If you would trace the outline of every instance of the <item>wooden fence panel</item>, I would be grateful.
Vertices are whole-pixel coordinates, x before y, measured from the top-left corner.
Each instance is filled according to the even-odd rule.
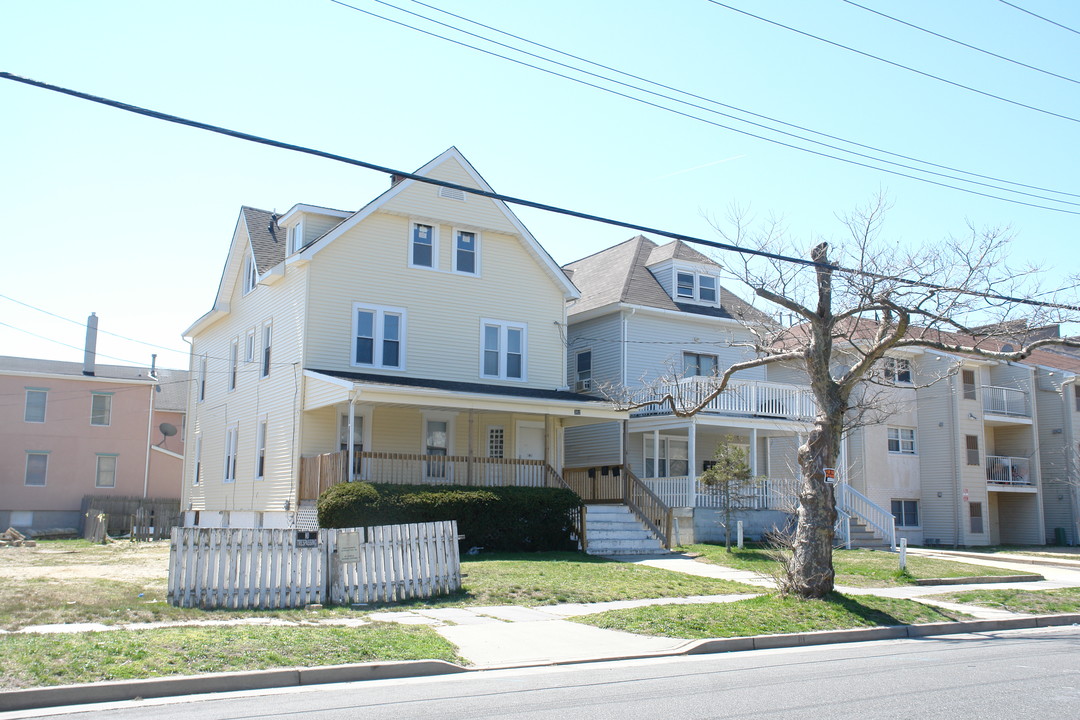
[[[320,531],[317,546],[296,547],[297,531],[213,528],[172,528],[168,596],[170,604],[184,607],[273,609],[305,606],[329,601],[336,604],[390,602],[456,592],[461,584],[456,521]],[[359,534],[359,562],[341,562],[338,547],[341,534]]]

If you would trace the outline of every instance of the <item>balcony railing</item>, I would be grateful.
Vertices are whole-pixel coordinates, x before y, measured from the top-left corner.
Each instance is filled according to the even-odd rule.
[[[1021,457],[993,456],[987,455],[986,459],[987,463],[986,468],[987,480],[988,484],[1019,486],[1029,486],[1033,485],[1030,473],[1030,462],[1028,458]]]
[[[1028,401],[1028,395],[1025,391],[1013,388],[993,386],[982,386],[984,413],[1020,417],[1032,417]]]
[[[713,398],[702,408],[703,412],[747,415],[802,420],[811,420],[816,416],[817,408],[811,389],[805,386],[745,380],[731,380],[723,392]],[[716,378],[694,376],[644,389],[634,398],[636,402],[649,402],[670,395],[679,408],[690,408],[700,405],[716,386]],[[634,412],[638,415],[656,415],[670,413],[670,407],[666,404],[647,406]]]

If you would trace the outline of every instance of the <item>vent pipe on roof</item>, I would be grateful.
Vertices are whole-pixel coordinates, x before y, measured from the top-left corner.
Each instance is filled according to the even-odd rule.
[[[98,326],[98,318],[93,311],[87,320],[83,370],[83,375],[88,376],[95,376],[96,352],[96,346]]]
[[[157,355],[155,352],[152,356],[152,360],[151,367],[149,373],[149,377],[156,380],[157,379],[156,368],[156,363]]]

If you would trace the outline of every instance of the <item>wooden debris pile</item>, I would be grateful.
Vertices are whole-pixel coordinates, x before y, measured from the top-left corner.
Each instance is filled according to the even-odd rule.
[[[24,535],[13,528],[9,527],[6,531],[0,534],[0,547],[35,547],[37,543],[33,540],[27,539]]]

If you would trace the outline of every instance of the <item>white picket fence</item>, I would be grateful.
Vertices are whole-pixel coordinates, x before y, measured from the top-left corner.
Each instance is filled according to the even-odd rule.
[[[273,609],[296,607],[329,602],[335,604],[385,602],[428,597],[456,592],[461,586],[456,521],[343,529],[323,529],[298,547],[299,531],[279,529],[174,528],[171,537],[168,602],[181,607]],[[340,536],[345,533],[358,535],[359,554],[345,562],[338,552]]]

